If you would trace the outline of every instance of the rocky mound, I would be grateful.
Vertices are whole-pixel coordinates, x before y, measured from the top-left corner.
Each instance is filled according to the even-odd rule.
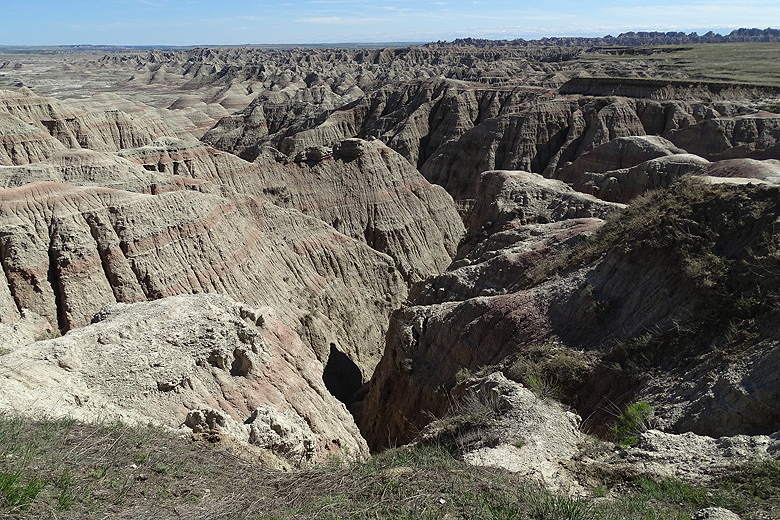
[[[323,381],[323,366],[293,330],[283,324],[270,307],[256,310],[217,295],[172,296],[155,302],[115,305],[100,312],[87,327],[75,330],[60,338],[24,345],[0,356],[0,408],[33,417],[68,417],[87,422],[120,420],[131,425],[153,424],[174,429],[189,429],[212,440],[222,437],[263,451],[265,461],[284,466],[316,463],[330,456],[365,457],[367,448],[345,407],[328,392]]]
[[[777,188],[754,186],[706,186],[692,180],[655,193],[611,221],[592,237],[528,274],[529,263],[517,262],[525,283],[510,284],[511,292],[501,294],[491,276],[458,277],[465,300],[407,307],[393,316],[386,350],[362,407],[361,426],[371,445],[407,439],[433,415],[444,413],[448,404],[442,393],[455,384],[457,372],[493,365],[545,368],[572,405],[596,427],[608,418],[608,406],[645,398],[660,408],[659,420],[670,430],[715,435],[772,433],[776,430],[778,380],[770,374],[779,350],[773,323],[778,277],[772,227],[778,215],[780,197]],[[719,377],[713,367],[728,357],[734,372]],[[449,287],[453,273],[446,273],[431,286]],[[520,380],[529,374],[520,369]],[[425,295],[419,303],[431,301]]]
[[[469,377],[450,392],[454,405],[448,417],[431,422],[416,438],[416,443],[437,443],[447,446],[471,465],[500,468],[541,483],[547,488],[577,496],[589,496],[592,489],[605,479],[626,482],[642,479],[660,480],[665,479],[697,485],[712,483],[744,465],[772,461],[780,455],[780,434],[769,436],[738,436],[714,438],[688,433],[677,435],[651,429],[638,433],[635,445],[615,449],[615,444],[600,442],[581,432],[581,418],[553,400],[540,396],[529,388],[507,378],[500,372]]]

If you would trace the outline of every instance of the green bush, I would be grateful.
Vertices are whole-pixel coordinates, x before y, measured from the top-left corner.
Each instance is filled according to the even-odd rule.
[[[525,378],[525,382],[529,389],[538,397],[544,399],[559,399],[561,394],[561,390],[560,386],[554,378],[545,375],[531,374]]]
[[[619,445],[625,447],[629,447],[637,445],[639,441],[639,435],[643,432],[651,428],[651,419],[655,409],[647,402],[640,401],[628,405],[623,412],[617,417],[615,422],[611,428],[611,432],[614,442]]]

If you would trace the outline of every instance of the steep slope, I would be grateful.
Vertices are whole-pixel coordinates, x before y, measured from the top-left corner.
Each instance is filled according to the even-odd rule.
[[[504,265],[518,274],[503,274],[506,281],[525,276],[525,283],[507,286],[511,292],[497,291],[495,277],[457,275],[458,266],[431,284],[447,287],[455,275],[466,288],[458,291],[467,299],[439,303],[428,294],[420,302],[433,304],[408,307],[393,315],[386,351],[363,405],[360,425],[370,444],[377,446],[410,438],[416,429],[448,408],[447,389],[454,387],[458,371],[497,365],[508,371],[513,366],[549,367],[551,371],[541,374],[563,390],[565,399],[589,419],[589,427],[598,430],[609,418],[609,407],[644,398],[657,405],[661,423],[674,431],[690,431],[710,435],[773,433],[778,421],[776,368],[780,349],[775,328],[779,276],[775,224],[780,211],[780,191],[775,187],[721,184],[713,187],[691,180],[651,194],[610,221],[591,238],[543,263],[518,262]],[[719,376],[725,366],[731,367],[727,375]]]
[[[220,152],[197,141],[165,138],[141,148],[121,151],[120,155],[152,171],[163,172],[184,178],[191,177],[197,182],[207,181],[226,196],[259,195],[282,207],[292,208],[323,221],[341,232],[391,256],[406,279],[413,282],[437,273],[448,265],[464,229],[451,198],[442,188],[432,185],[413,167],[398,154],[378,141],[346,140],[337,144],[335,148],[308,148],[291,160],[263,154],[252,164],[230,154]]]
[[[34,183],[0,192],[0,226],[5,230],[0,240],[2,321],[14,321],[24,307],[38,313],[64,331],[87,324],[103,306],[117,302],[135,302],[188,293],[219,292],[252,305],[272,305],[324,362],[334,350],[347,355],[365,377],[370,374],[380,355],[387,314],[405,298],[405,285],[391,259],[338,232],[316,219],[252,198],[230,199],[189,191],[176,191],[150,196],[103,188],[81,188],[55,183]]]

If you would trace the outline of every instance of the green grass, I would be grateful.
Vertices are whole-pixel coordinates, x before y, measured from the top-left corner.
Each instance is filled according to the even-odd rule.
[[[682,73],[689,78],[708,81],[741,82],[780,86],[780,43],[726,43],[724,44],[698,44],[679,46],[659,46],[653,48],[674,50],[647,55],[624,55],[616,56],[601,54],[582,55],[581,59],[599,62],[638,61],[647,62],[674,77],[675,73]]]
[[[629,447],[636,446],[639,442],[639,435],[649,429],[654,409],[650,404],[640,401],[628,405],[620,415],[618,415],[610,430],[615,443],[623,447]]]
[[[0,518],[17,519],[55,518],[62,520],[169,518],[183,519],[370,520],[382,519],[567,520],[684,520],[697,508],[717,505],[736,509],[747,518],[758,508],[771,512],[777,503],[780,467],[775,462],[749,466],[724,477],[719,488],[703,488],[673,480],[616,480],[600,486],[598,496],[609,495],[611,499],[577,500],[545,490],[515,474],[496,469],[471,467],[456,459],[446,447],[439,445],[420,445],[387,450],[362,463],[349,463],[336,459],[308,470],[285,472],[264,468],[219,446],[148,428],[132,428],[115,424],[89,425],[66,421],[35,421],[0,415]]]
[[[560,347],[551,342],[532,346],[516,355],[502,370],[508,378],[525,385],[538,396],[542,398],[568,399],[580,384],[591,368],[591,358],[587,354]]]
[[[12,510],[22,510],[27,509],[47,484],[43,481],[36,478],[31,478],[25,479],[23,475],[19,473],[14,473],[0,472],[0,502],[4,504],[7,509]]]
[[[546,375],[534,373],[532,373],[525,378],[525,382],[529,389],[538,397],[545,399],[559,399],[561,396],[561,388],[556,379]]]

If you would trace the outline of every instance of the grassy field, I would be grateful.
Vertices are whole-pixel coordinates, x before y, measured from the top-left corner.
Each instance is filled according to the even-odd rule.
[[[230,519],[346,519],[603,520],[685,520],[697,509],[718,504],[742,513],[744,519],[770,518],[755,512],[762,510],[772,515],[780,512],[780,462],[752,466],[725,477],[716,490],[672,480],[606,478],[592,491],[599,499],[580,501],[552,494],[505,471],[465,466],[440,446],[392,449],[364,463],[343,464],[336,461],[311,470],[286,473],[264,469],[218,446],[154,430],[116,425],[87,425],[69,421],[32,421],[0,415],[0,519]]]
[[[587,60],[638,60],[650,62],[657,65],[663,70],[685,72],[693,79],[717,81],[733,81],[780,86],[780,43],[725,43],[723,44],[703,44],[680,46],[669,46],[665,49],[682,49],[669,52],[658,52],[649,56],[640,54],[615,56],[600,54],[589,54]],[[656,49],[664,50],[663,46]]]

